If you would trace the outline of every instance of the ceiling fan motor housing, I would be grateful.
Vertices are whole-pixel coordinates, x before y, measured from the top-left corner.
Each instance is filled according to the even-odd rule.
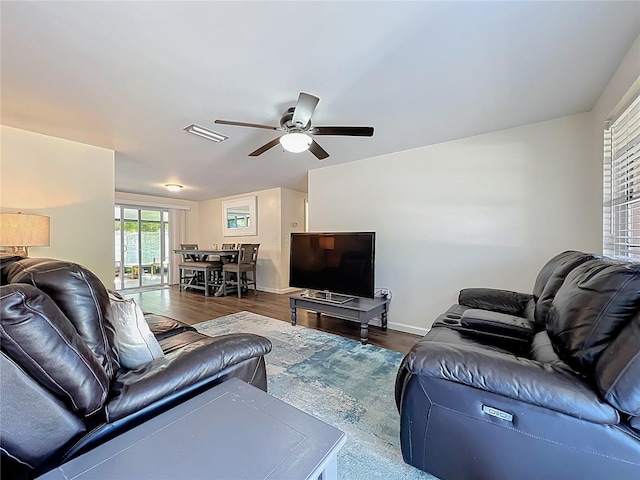
[[[309,120],[305,126],[296,125],[293,121],[293,115],[296,107],[290,107],[282,116],[280,120],[280,126],[284,128],[288,132],[306,132],[310,128],[311,124],[311,120]]]

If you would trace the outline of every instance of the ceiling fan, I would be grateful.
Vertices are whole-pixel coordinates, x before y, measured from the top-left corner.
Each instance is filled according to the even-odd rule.
[[[295,106],[288,109],[281,117],[279,127],[250,123],[216,119],[215,124],[222,124],[267,129],[285,132],[282,136],[276,138],[249,154],[249,156],[258,156],[280,143],[284,149],[290,152],[298,153],[309,150],[321,161],[330,155],[311,137],[322,135],[347,136],[362,136],[369,137],[373,136],[374,127],[348,126],[312,126],[311,117],[319,101],[318,97],[301,92]]]

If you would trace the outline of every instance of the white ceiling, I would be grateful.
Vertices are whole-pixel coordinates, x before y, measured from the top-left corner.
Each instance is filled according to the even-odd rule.
[[[570,2],[314,2],[247,2],[1,2],[1,124],[116,150],[116,187],[117,191],[203,200],[280,186],[305,191],[308,170],[587,111],[591,109],[640,31],[640,1]],[[293,154],[276,147],[256,158],[246,155],[277,136],[275,131],[212,124],[216,118],[277,126],[283,110],[294,105],[300,90],[321,97],[313,118],[314,125],[359,125],[376,127],[372,138],[322,136],[315,139],[332,156],[320,162],[311,153]],[[219,144],[186,133],[182,129],[193,122],[230,136]],[[179,194],[170,194],[161,185],[178,182],[186,187]]]

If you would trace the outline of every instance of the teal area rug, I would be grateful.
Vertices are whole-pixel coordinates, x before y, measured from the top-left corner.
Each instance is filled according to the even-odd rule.
[[[371,345],[363,345],[353,340],[300,326],[293,326],[285,322],[248,312],[241,312],[194,325],[200,332],[211,335],[245,332],[258,334],[271,339],[273,350],[266,357],[269,393],[293,406],[326,422],[345,432],[347,438],[346,443],[338,455],[338,477],[342,480],[373,480],[432,479],[436,478],[404,463],[401,455],[399,433],[399,417],[394,399],[395,376],[402,358],[402,354]]]

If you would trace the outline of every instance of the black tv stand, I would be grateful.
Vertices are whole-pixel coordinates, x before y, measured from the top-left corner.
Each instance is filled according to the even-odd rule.
[[[297,314],[296,309],[301,308],[306,310],[315,311],[319,318],[322,313],[332,316],[357,321],[361,324],[360,333],[360,339],[362,344],[368,343],[368,335],[369,321],[380,314],[381,320],[381,329],[386,332],[387,326],[387,320],[390,298],[372,298],[351,297],[352,299],[342,303],[330,302],[326,300],[313,297],[304,293],[290,296],[291,318],[291,323],[295,326],[297,322]]]

